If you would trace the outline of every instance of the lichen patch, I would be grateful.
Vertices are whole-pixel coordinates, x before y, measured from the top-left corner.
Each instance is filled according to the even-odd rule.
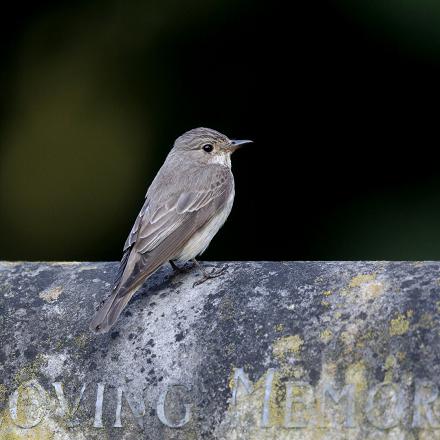
[[[351,279],[349,283],[349,288],[359,287],[364,284],[367,283],[374,281],[376,278],[376,274],[359,274]]]
[[[288,336],[276,340],[273,346],[273,353],[276,358],[280,360],[284,360],[288,354],[298,354],[301,350],[302,345],[303,346],[304,342],[302,338],[298,335],[292,335]]]
[[[320,334],[320,338],[322,342],[327,343],[331,341],[333,336],[333,333],[328,329],[324,329]]]
[[[43,300],[47,302],[51,303],[56,301],[63,291],[63,287],[61,286],[57,286],[59,287],[52,288],[45,290],[39,294],[39,297]]]
[[[412,316],[413,312],[411,311],[407,311],[406,314],[401,314],[397,315],[397,317],[391,320],[390,323],[389,332],[390,336],[400,336],[405,334],[408,332],[410,325],[409,318]]]

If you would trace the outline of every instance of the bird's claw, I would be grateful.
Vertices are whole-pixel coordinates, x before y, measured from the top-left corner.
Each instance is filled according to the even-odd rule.
[[[205,282],[210,279],[219,277],[220,276],[227,270],[228,266],[226,265],[216,271],[214,267],[210,272],[203,270],[203,277],[199,280],[193,283],[193,288],[204,283]]]
[[[185,274],[189,272],[193,269],[193,266],[191,265],[186,265],[186,264],[181,267],[177,266],[173,261],[169,261],[172,267],[173,271],[175,275],[181,274]]]

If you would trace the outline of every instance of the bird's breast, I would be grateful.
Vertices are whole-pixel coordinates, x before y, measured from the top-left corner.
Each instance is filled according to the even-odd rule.
[[[206,249],[212,239],[223,225],[231,212],[235,194],[233,189],[227,201],[214,217],[203,227],[194,234],[186,244],[176,259],[183,262],[188,261],[203,253]]]

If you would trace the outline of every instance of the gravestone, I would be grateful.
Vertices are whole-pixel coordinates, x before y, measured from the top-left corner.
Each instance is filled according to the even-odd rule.
[[[14,263],[4,262],[0,264],[0,440],[35,439],[61,440],[142,439],[305,439],[440,439],[440,399],[437,392],[440,382],[440,263],[432,262],[229,262],[226,275],[192,287],[199,276],[196,270],[176,275],[166,266],[148,280],[107,335],[93,335],[87,325],[101,301],[108,295],[118,263]]]

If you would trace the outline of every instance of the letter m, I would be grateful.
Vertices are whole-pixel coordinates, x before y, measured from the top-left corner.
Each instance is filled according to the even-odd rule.
[[[325,383],[323,387],[322,414],[325,415],[326,413],[326,401],[329,397],[337,406],[342,400],[345,400],[345,415],[344,428],[355,428],[355,398],[354,394],[355,390],[354,384],[347,384],[339,391],[335,389],[333,384],[329,383]],[[331,425],[334,425],[333,420]]]

